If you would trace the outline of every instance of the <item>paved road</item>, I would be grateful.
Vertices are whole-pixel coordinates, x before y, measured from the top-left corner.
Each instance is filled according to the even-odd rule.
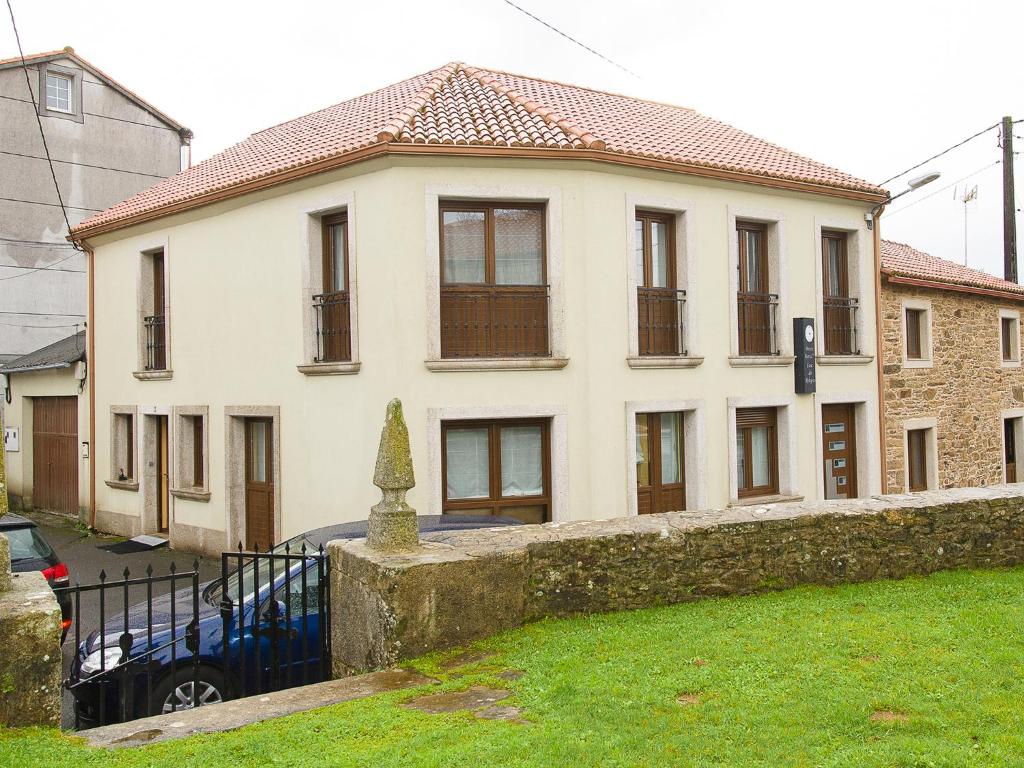
[[[98,548],[121,540],[117,538],[84,532],[72,520],[59,516],[35,512],[26,515],[37,522],[43,535],[70,570],[72,583],[89,584],[98,583],[101,570],[105,570],[108,580],[122,579],[126,567],[132,577],[144,576],[147,565],[152,565],[154,575],[168,574],[171,563],[175,564],[178,572],[192,570],[196,556],[163,548],[144,552],[118,555]],[[76,617],[81,638],[99,626],[100,620],[98,591],[80,594],[80,617]],[[104,612],[107,619],[123,611],[123,592],[119,590],[107,590]],[[220,576],[220,562],[209,558],[199,558],[200,581],[204,582]],[[63,647],[64,673],[66,677],[75,651],[74,625]],[[63,699],[63,727],[74,727],[71,695],[65,691]],[[132,605],[145,599],[145,587],[137,587],[128,597]],[[169,583],[154,584],[154,596],[169,592]],[[191,585],[187,582],[175,586],[179,589]]]

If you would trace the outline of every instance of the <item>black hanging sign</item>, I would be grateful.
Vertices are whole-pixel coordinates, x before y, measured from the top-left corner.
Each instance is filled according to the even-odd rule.
[[[816,392],[815,341],[814,319],[810,318],[793,318],[793,333],[795,357],[795,393],[800,394],[809,394]]]

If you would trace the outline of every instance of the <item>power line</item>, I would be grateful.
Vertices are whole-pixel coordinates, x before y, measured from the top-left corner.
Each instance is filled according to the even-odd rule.
[[[178,130],[168,126],[160,125],[154,125],[98,113],[94,113],[83,110],[82,114],[88,116],[100,118],[153,129],[169,131],[178,134]],[[0,99],[5,99],[31,105],[35,108],[36,102],[6,95],[0,95]]]
[[[137,175],[147,176],[160,179],[167,178],[158,174],[154,174],[104,166],[73,161],[69,161],[56,159],[51,162],[116,172]],[[0,154],[15,156],[30,159],[44,160],[47,158],[32,155],[9,151],[0,150]]]
[[[71,227],[64,205],[52,162],[38,108],[34,112],[54,185],[69,235]],[[33,97],[30,75],[24,55],[14,16],[11,0],[6,0],[24,74],[29,96]],[[79,246],[73,242],[74,249],[79,250]]]
[[[20,199],[14,198],[0,197],[0,200],[4,201],[35,205],[40,205],[54,207],[60,207],[64,212],[66,224],[67,222],[66,209],[70,208],[92,212],[99,212],[103,209],[94,209],[68,205],[64,205],[62,199],[59,204],[55,204],[46,202]]]
[[[584,49],[608,63],[640,80],[642,79],[639,75],[588,46],[540,18],[509,0],[503,0],[503,2],[546,27],[557,34]]]
[[[4,310],[0,310],[0,314],[7,315],[38,316],[67,317],[85,317],[85,315],[80,313],[68,313],[46,312],[24,312]]]
[[[73,247],[69,242],[58,242],[35,240],[20,239],[12,238],[0,237],[0,242],[6,242],[14,244],[23,245],[57,247],[63,248],[66,247]]]
[[[973,140],[998,127],[1000,123],[996,123],[980,131],[952,146],[897,174],[879,183],[879,186],[886,184],[910,172],[919,168],[928,163]]]
[[[38,267],[22,273],[5,277],[0,277],[0,281],[4,281],[16,279],[41,271],[47,270],[51,270],[57,265],[76,257],[78,249],[76,248],[76,252],[70,255],[43,267]]]
[[[991,168],[1001,164],[1001,159],[976,170],[957,180],[921,198],[899,208],[891,213],[887,214],[887,219],[947,190],[972,177]]]
[[[9,327],[35,329],[50,329],[73,328],[77,328],[80,326],[84,326],[84,323],[67,324],[57,325],[34,325],[20,324],[0,322],[0,326]]]

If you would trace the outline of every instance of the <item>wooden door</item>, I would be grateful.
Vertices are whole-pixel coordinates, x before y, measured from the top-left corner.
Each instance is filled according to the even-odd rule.
[[[265,549],[274,546],[274,514],[274,484],[272,420],[263,418],[251,418],[245,420],[245,454],[246,458],[245,491],[245,536],[247,549],[261,548]]]
[[[43,397],[33,398],[33,479],[32,502],[35,508],[72,514],[78,513],[77,397]]]
[[[158,424],[157,459],[158,531],[164,533],[169,531],[169,490],[168,419],[165,415],[156,417]]]
[[[850,404],[831,404],[822,406],[822,438],[825,499],[857,498],[858,492],[856,456],[855,407]]]
[[[1004,453],[1005,479],[1007,483],[1017,483],[1016,437],[1015,426],[1016,419],[1004,419]]]
[[[636,442],[637,486],[637,512],[642,514],[685,510],[685,485],[683,443],[683,414],[678,412],[636,414],[637,438]]]

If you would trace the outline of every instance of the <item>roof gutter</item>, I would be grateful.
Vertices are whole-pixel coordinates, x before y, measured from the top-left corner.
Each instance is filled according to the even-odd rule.
[[[87,255],[87,302],[86,343],[88,365],[87,372],[89,425],[89,527],[95,529],[97,508],[96,499],[96,460],[95,456],[96,410],[95,405],[96,393],[95,380],[97,364],[95,352],[95,255],[92,247],[82,239],[79,243]]]
[[[15,368],[0,368],[0,374],[4,374],[9,375],[17,373],[23,373],[48,370],[70,368],[71,362],[62,362],[60,363],[53,363]]]
[[[275,173],[120,219],[73,229],[68,239],[81,243],[83,238],[92,237],[201,207],[364,161],[389,155],[406,155],[578,160],[599,162],[622,166],[645,168],[721,180],[871,203],[883,203],[888,199],[886,194],[861,190],[847,189],[816,183],[770,177],[736,170],[714,168],[653,158],[636,157],[602,149],[551,149],[527,147],[499,147],[483,145],[432,145],[379,141],[360,149]]]
[[[882,268],[880,273],[886,276],[887,282],[895,284],[957,292],[1003,299],[1018,302],[1024,302],[1024,294],[996,290],[920,278],[899,275],[886,268]]]
[[[882,318],[881,278],[882,274],[881,259],[881,237],[879,221],[886,204],[881,202],[872,212],[874,263],[874,294],[875,312],[877,403],[879,433],[880,489],[883,495],[888,493],[886,432],[887,428],[884,402],[884,339]]]

